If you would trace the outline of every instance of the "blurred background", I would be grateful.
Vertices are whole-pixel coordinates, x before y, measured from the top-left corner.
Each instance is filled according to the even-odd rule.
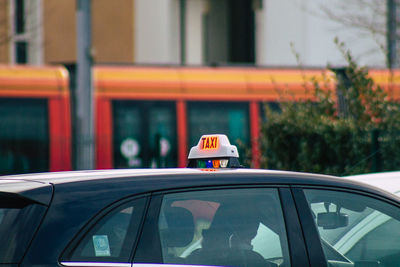
[[[350,62],[368,68],[368,74],[375,86],[380,86],[391,102],[396,101],[400,95],[400,77],[398,71],[399,32],[397,28],[400,6],[397,0],[353,0],[349,1],[297,0],[40,0],[0,0],[0,174],[7,174],[81,169],[175,167],[185,167],[188,150],[199,141],[201,134],[221,133],[227,135],[233,144],[239,145],[240,154],[246,155],[249,165],[256,168],[270,166],[262,158],[272,146],[264,147],[263,126],[268,119],[266,109],[281,112],[280,102],[289,96],[292,101],[316,100],[313,90],[317,84],[324,91],[332,91],[332,102],[341,99],[337,89],[350,81],[346,71]],[[381,148],[371,139],[371,148],[362,157],[368,158]],[[352,54],[351,62],[346,56],[341,41]],[[287,165],[274,163],[273,168]],[[324,172],[324,168],[316,168],[317,172]]]
[[[224,64],[233,64],[237,63],[261,66],[299,66],[290,48],[290,42],[294,44],[302,59],[302,63],[307,66],[324,67],[329,63],[337,65],[346,63],[333,42],[334,37],[344,40],[360,63],[376,67],[386,67],[386,49],[388,8],[394,9],[396,5],[395,1],[360,0],[344,1],[300,0],[118,0],[113,1],[97,0],[91,1],[91,16],[92,54],[94,63],[176,64],[195,65]],[[8,64],[13,63],[36,64],[62,64],[72,68],[77,58],[77,1],[73,0],[0,0],[1,55],[0,62]]]

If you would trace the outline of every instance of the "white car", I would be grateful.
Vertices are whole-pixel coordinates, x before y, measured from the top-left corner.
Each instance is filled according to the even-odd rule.
[[[396,171],[394,172],[387,172],[367,174],[348,176],[344,178],[349,179],[350,179],[355,181],[362,182],[381,189],[393,194],[400,196],[400,171]]]

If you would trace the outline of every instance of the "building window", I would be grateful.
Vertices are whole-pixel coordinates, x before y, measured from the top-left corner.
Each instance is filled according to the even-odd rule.
[[[25,15],[24,8],[25,10],[24,0],[15,0],[15,9],[14,7],[15,13],[14,21],[15,25],[15,33],[17,34],[21,34],[25,32]]]
[[[44,3],[44,0],[10,0],[10,13],[9,30],[11,34],[11,40],[9,48],[9,52],[11,63],[22,64],[35,64],[39,65],[43,63],[43,16],[42,11]]]
[[[28,62],[28,43],[25,41],[19,41],[15,43],[15,59],[16,63],[23,64],[29,63]]]

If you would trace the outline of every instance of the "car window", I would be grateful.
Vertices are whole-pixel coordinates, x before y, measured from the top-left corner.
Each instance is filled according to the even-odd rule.
[[[0,244],[0,265],[20,261],[29,245],[33,236],[41,221],[47,209],[44,205],[35,204],[25,199],[11,196],[3,195],[0,192],[0,237],[2,241]]]
[[[385,202],[372,198],[352,193],[335,191],[321,190],[304,190],[308,202],[311,208],[322,242],[327,262],[340,261],[351,263],[357,266],[364,266],[363,264],[370,264],[365,266],[381,266],[388,267],[400,265],[400,219],[400,209]]]
[[[133,247],[137,234],[142,216],[145,203],[145,199],[137,199],[121,205],[114,209],[106,215],[100,218],[90,229],[76,246],[67,255],[63,261],[68,262],[74,261],[83,262],[129,262],[132,252]]]
[[[279,265],[290,266],[285,228],[280,202],[277,190],[268,188],[259,189],[245,189],[211,190],[169,194],[164,197],[158,223],[163,259],[164,263],[223,266],[275,266]]]

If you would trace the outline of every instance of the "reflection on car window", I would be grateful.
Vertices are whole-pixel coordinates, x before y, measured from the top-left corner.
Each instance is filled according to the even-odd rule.
[[[164,197],[159,219],[159,230],[164,263],[224,266],[290,266],[288,252],[286,235],[282,212],[277,190],[276,189],[236,189],[201,191],[171,194]]]
[[[100,219],[89,231],[68,257],[65,261],[69,261],[118,262],[128,262],[132,251],[133,244],[135,240],[139,226],[144,204],[144,199],[139,199],[122,205]]]
[[[40,222],[46,211],[46,207],[42,205],[29,203],[22,200],[11,199],[4,196],[0,196],[0,201],[1,205],[0,210],[0,236],[2,241],[0,244],[0,265],[7,264],[7,263],[20,261],[24,254]]]
[[[398,208],[376,199],[371,198],[351,193],[325,190],[304,190],[306,197],[311,207],[321,238],[326,258],[328,262],[335,261],[341,261],[359,266],[381,266],[385,267],[400,266],[400,213]]]

